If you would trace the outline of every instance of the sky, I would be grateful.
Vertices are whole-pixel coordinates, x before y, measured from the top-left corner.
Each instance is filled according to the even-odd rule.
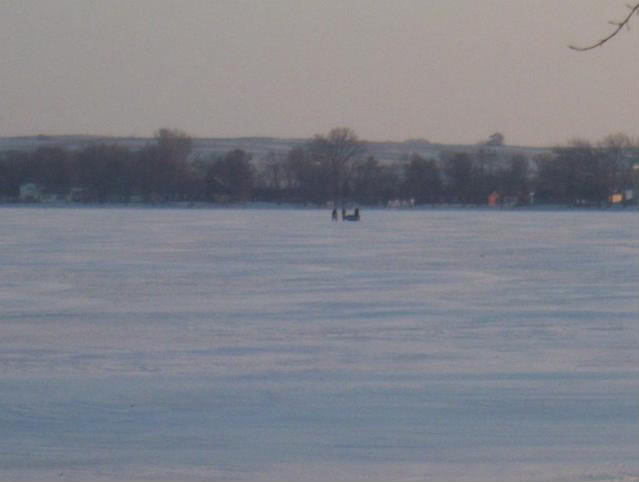
[[[580,53],[567,48],[569,44],[592,44],[612,31],[609,21],[625,18],[627,0],[61,0],[0,0],[0,136],[82,134],[147,137],[162,127],[176,128],[196,137],[230,137],[261,136],[306,138],[340,126],[351,127],[360,138],[373,141],[421,138],[440,143],[475,143],[501,131],[507,144],[541,146],[564,144],[576,138],[598,141],[609,134],[621,132],[639,138],[639,16],[631,19],[631,28],[596,50]]]

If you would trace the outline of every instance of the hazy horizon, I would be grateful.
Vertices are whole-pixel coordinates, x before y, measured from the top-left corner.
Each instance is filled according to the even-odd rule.
[[[620,20],[628,13],[624,0],[552,0],[418,1],[389,2],[378,0],[296,2],[292,0],[216,2],[202,0],[72,1],[5,0],[0,7],[0,66],[2,73],[0,137],[39,135],[88,135],[150,137],[160,127],[173,127],[199,138],[259,137],[306,138],[346,125],[367,141],[401,141],[418,137],[441,144],[473,144],[497,132],[504,133],[506,145],[535,146],[561,145],[576,137],[596,141],[617,132],[639,137],[639,17],[631,19],[631,26],[602,47],[582,54],[569,49],[568,44],[587,45],[611,32],[610,20]]]

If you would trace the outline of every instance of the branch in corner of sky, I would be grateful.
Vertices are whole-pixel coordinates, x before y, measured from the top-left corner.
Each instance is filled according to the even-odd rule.
[[[635,13],[639,16],[639,0],[635,5],[630,4],[626,5],[630,11],[626,17],[620,22],[614,21],[610,21],[609,23],[615,26],[615,29],[607,36],[603,38],[594,44],[583,47],[569,45],[569,49],[570,48],[577,51],[586,51],[591,50],[603,45],[619,33],[625,25],[629,29],[629,22],[631,18]]]

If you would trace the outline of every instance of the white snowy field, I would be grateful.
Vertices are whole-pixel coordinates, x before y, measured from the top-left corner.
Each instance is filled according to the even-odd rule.
[[[637,212],[567,211],[544,212],[460,210],[364,211],[361,223],[331,222],[328,210],[68,208],[48,209],[0,207],[0,480],[329,482],[444,481],[639,481],[639,216]]]

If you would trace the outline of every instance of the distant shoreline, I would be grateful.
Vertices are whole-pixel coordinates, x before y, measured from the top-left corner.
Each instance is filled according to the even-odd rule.
[[[306,204],[260,202],[238,203],[180,202],[120,202],[88,203],[60,201],[58,202],[0,202],[0,208],[51,209],[168,209],[191,210],[303,210],[330,211],[331,207]],[[639,205],[635,204],[623,206],[576,206],[553,204],[543,204],[516,206],[500,206],[447,204],[408,206],[370,206],[353,203],[348,203],[347,206],[357,206],[362,211],[400,211],[404,212],[419,211],[473,211],[490,212],[563,211],[598,212],[602,211],[618,213],[639,211]]]

